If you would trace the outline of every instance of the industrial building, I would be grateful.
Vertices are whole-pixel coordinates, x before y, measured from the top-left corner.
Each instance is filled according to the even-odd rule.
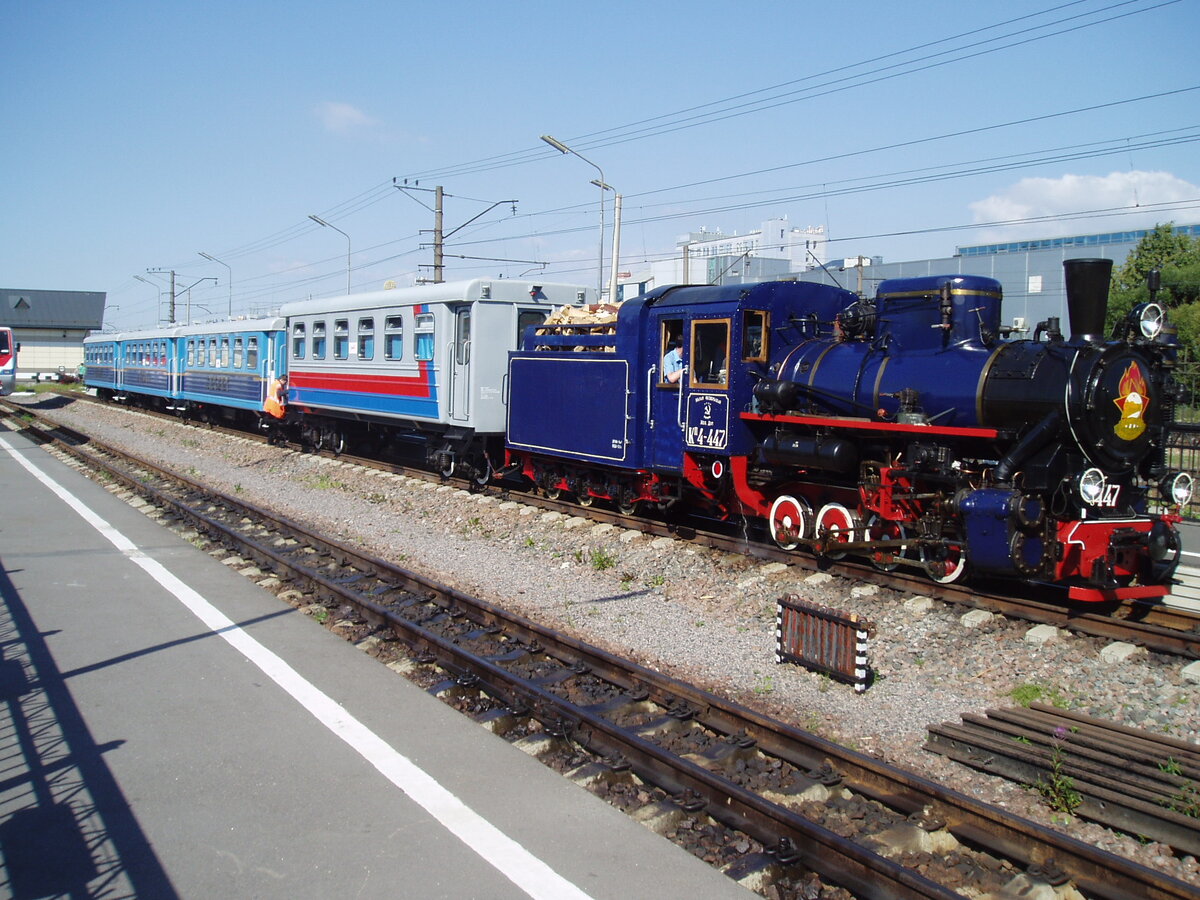
[[[950,274],[979,275],[995,278],[1003,285],[1005,324],[1016,325],[1017,336],[1032,330],[1038,322],[1054,315],[1067,322],[1067,315],[1062,261],[1078,257],[1108,257],[1119,268],[1149,229],[1059,237],[957,247],[953,256],[905,262],[886,262],[880,257],[860,256],[830,260],[826,255],[829,240],[822,227],[790,228],[785,217],[764,221],[762,228],[743,235],[728,236],[705,229],[678,238],[678,255],[622,279],[621,296],[629,297],[654,287],[674,283],[738,284],[765,280],[793,279],[832,284],[872,297],[879,282],[892,278]],[[1200,238],[1200,225],[1176,225],[1175,232]]]

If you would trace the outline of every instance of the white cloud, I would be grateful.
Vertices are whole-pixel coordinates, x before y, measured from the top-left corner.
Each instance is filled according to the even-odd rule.
[[[377,121],[353,105],[339,102],[324,102],[317,105],[314,110],[318,118],[326,130],[337,133],[344,133],[353,129],[366,128],[376,125]]]
[[[1112,173],[1106,176],[1065,175],[1058,178],[1025,178],[1006,189],[969,205],[976,224],[1045,217],[1066,216],[1094,211],[1152,205],[1200,199],[1200,188],[1167,172],[1130,171]],[[1061,221],[1049,220],[982,231],[976,244],[1033,237],[1048,237],[1150,227],[1161,222],[1196,218],[1194,211],[1150,209],[1144,213],[1108,218],[1068,218]]]

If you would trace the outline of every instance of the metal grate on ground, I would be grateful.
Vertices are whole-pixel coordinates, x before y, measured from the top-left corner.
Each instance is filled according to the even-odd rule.
[[[776,633],[777,639],[776,663],[792,662],[844,682],[853,684],[857,694],[866,691],[870,678],[867,650],[867,640],[872,629],[871,623],[857,615],[809,603],[793,594],[777,599]]]

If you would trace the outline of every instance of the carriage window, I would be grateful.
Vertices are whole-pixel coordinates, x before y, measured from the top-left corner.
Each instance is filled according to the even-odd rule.
[[[324,359],[326,354],[326,325],[325,321],[313,322],[312,351],[312,357],[314,360],[319,359]]]
[[[403,356],[403,316],[389,316],[385,318],[385,357],[389,360],[400,360]]]
[[[677,386],[678,380],[670,381],[668,377],[672,372],[668,370],[678,370],[678,361],[682,361],[683,350],[682,346],[683,324],[682,319],[663,319],[660,324],[659,383],[668,386]]]
[[[767,350],[765,339],[767,332],[767,315],[766,311],[750,310],[744,310],[742,326],[742,357],[744,361],[751,361],[762,362],[767,360]]]
[[[358,319],[358,346],[357,355],[359,360],[372,360],[374,353],[374,317]]]
[[[692,327],[691,353],[689,367],[690,386],[695,387],[708,387],[719,386],[723,389],[727,382],[727,367],[729,355],[729,320],[702,320],[693,322]]]
[[[471,339],[471,309],[461,309],[457,312],[456,321],[456,362],[460,365],[465,365],[469,363]]]
[[[416,342],[415,355],[417,360],[424,361],[432,360],[434,356],[435,338],[435,326],[433,313],[425,313],[417,316],[415,326]]]
[[[223,368],[228,368],[230,363],[230,343],[228,338],[222,338],[220,346],[220,366]]]
[[[250,336],[247,342],[247,355],[246,366],[250,369],[256,369],[258,366],[258,340],[257,336]]]
[[[305,332],[305,324],[297,322],[293,326],[293,332],[292,355],[294,359],[305,359],[305,345],[306,341]]]
[[[542,310],[519,310],[518,316],[516,340],[514,346],[520,349],[523,345],[524,334],[527,327],[544,323],[547,316],[546,312]]]
[[[214,338],[209,340],[208,357],[208,365],[211,367],[217,367],[219,362],[218,357],[218,349],[217,340]]]
[[[234,339],[233,348],[233,368],[238,369],[242,368],[244,361],[243,338],[238,337]]]
[[[195,340],[188,340],[187,345],[187,350],[186,363],[189,368],[195,365]]]
[[[348,353],[349,335],[348,320],[335,320],[334,327],[334,359],[348,359]]]

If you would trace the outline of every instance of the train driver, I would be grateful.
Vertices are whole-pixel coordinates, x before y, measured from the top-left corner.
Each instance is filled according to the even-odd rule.
[[[683,340],[681,336],[676,336],[669,341],[670,349],[663,358],[663,379],[666,383],[677,384],[681,379],[686,369],[683,360],[682,350]]]

